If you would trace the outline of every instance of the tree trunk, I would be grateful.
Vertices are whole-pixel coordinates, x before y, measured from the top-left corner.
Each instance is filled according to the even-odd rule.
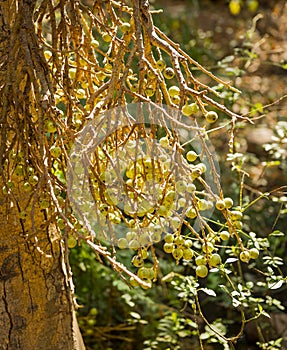
[[[41,210],[37,202],[40,195],[45,195],[46,187],[43,172],[45,154],[41,141],[45,135],[41,129],[41,119],[51,104],[48,72],[40,44],[34,28],[33,17],[36,0],[0,0],[0,349],[43,350],[53,349],[82,350],[84,347],[76,320],[67,265],[67,256],[60,233],[52,222],[55,217],[55,209]],[[21,165],[27,174],[26,168],[31,164],[37,173],[41,186],[32,186],[32,192],[23,192],[23,177],[12,174],[19,163],[18,156],[22,153]],[[39,112],[39,124],[31,122],[31,108]],[[14,189],[10,191],[8,187],[1,189],[8,181],[13,183]],[[30,204],[26,219],[22,214]]]
[[[38,212],[35,216],[36,237],[31,234],[31,223],[29,218],[19,220],[19,214],[7,195],[5,198],[0,198],[0,234],[1,238],[0,251],[0,349],[38,350],[57,349],[84,349],[77,326],[74,314],[72,297],[65,265],[63,244],[55,226],[47,222],[44,213]]]

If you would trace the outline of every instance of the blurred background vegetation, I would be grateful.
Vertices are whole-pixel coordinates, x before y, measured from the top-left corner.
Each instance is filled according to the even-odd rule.
[[[238,123],[235,132],[236,156],[232,159],[221,158],[221,153],[217,152],[220,164],[222,185],[227,195],[238,201],[239,191],[243,190],[243,201],[249,203],[265,192],[271,194],[252,205],[245,213],[244,221],[245,229],[256,233],[261,245],[270,245],[277,260],[263,254],[259,263],[282,272],[286,277],[287,227],[287,191],[282,186],[287,185],[287,104],[284,96],[287,92],[287,8],[286,1],[241,0],[237,1],[156,0],[151,2],[155,10],[163,8],[163,12],[153,14],[155,24],[172,39],[180,44],[188,54],[215,74],[233,82],[242,92],[241,96],[225,95],[228,106],[237,113],[251,116],[255,124]],[[229,349],[227,343],[208,328],[202,320],[196,316],[192,301],[194,297],[194,287],[189,276],[192,270],[186,265],[179,266],[163,252],[160,243],[157,248],[160,261],[160,279],[151,290],[144,290],[138,287],[131,289],[107,266],[100,264],[85,245],[72,248],[70,254],[76,289],[77,300],[79,304],[78,317],[87,348],[93,350],[123,349],[127,350],[172,349],[196,350],[200,348],[200,342],[206,350]],[[287,349],[283,337],[287,338],[287,318],[284,312],[287,302],[286,284],[280,283],[267,291],[263,282],[261,288],[255,268],[250,268],[239,275],[251,286],[257,283],[255,296],[250,297],[248,288],[242,291],[242,297],[248,308],[252,309],[252,305],[260,301],[272,318],[263,315],[256,320],[247,323],[243,333],[236,345],[236,349]],[[199,295],[205,317],[223,334],[231,336],[239,332],[241,315],[231,299],[220,288],[220,278],[215,274],[209,274],[208,278],[200,282],[206,290]],[[218,127],[213,138],[216,148],[226,154],[228,148],[226,130]],[[246,172],[244,187],[240,186],[241,177],[230,170],[232,166]],[[123,251],[121,261],[133,269],[127,251]],[[217,295],[216,304],[210,289]],[[194,68],[194,75],[201,73]]]

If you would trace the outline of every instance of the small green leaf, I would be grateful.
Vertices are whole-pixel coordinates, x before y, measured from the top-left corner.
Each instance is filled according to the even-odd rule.
[[[238,261],[238,259],[236,258],[228,258],[225,263],[232,263]]]
[[[207,294],[208,295],[216,297],[216,292],[215,294],[214,290],[206,288],[203,288],[199,289],[199,290]]]
[[[275,236],[280,237],[284,236],[284,233],[278,230],[277,230],[273,231],[273,232],[268,235],[270,236]]]
[[[269,283],[269,288],[273,290],[281,288],[281,287],[283,284],[284,283],[283,280],[279,280],[279,281],[274,284],[275,283]]]
[[[261,315],[263,315],[268,318],[272,318],[271,317],[267,312],[263,311],[262,310]]]
[[[140,320],[141,319],[141,315],[135,312],[130,312],[130,316],[136,319]]]

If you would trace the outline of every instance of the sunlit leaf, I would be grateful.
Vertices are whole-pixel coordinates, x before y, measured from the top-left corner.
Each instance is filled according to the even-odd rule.
[[[279,280],[279,281],[274,284],[275,283],[269,283],[268,287],[273,290],[281,288],[281,286],[282,286],[284,282],[283,280]]]
[[[215,291],[211,289],[205,288],[201,288],[200,291],[201,291],[207,294],[207,295],[214,296],[215,298],[216,294]]]

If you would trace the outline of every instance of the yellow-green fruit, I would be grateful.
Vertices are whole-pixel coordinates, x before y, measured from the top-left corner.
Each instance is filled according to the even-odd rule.
[[[128,242],[132,241],[135,237],[136,239],[136,233],[132,231],[128,231],[126,234],[126,238]]]
[[[27,212],[25,211],[21,211],[19,214],[19,218],[23,220],[27,217]]]
[[[53,146],[50,148],[50,152],[52,156],[52,157],[57,158],[59,158],[61,156],[62,152],[61,148],[58,146]]]
[[[44,210],[45,209],[46,209],[50,207],[50,202],[46,199],[42,199],[41,201],[40,199],[39,205],[40,209]]]
[[[215,253],[214,254],[213,253],[209,259],[209,265],[213,267],[215,267],[220,264],[221,264],[221,258],[219,254]]]
[[[195,261],[196,265],[205,265],[207,263],[206,258],[205,256],[201,255],[200,255],[196,257]]]
[[[169,67],[167,67],[166,69],[165,67],[164,74],[163,72],[165,78],[167,79],[171,79],[173,78],[175,73],[174,72],[173,68]]]
[[[138,271],[137,274],[139,278],[144,279],[148,279],[148,278],[150,274],[149,269],[145,267],[141,267]]]
[[[96,324],[96,320],[94,319],[88,319],[87,322],[88,326],[94,326]]]
[[[173,202],[176,196],[176,192],[172,190],[171,190],[167,192],[165,196],[165,200],[169,202]]]
[[[254,12],[257,10],[259,4],[257,0],[248,0],[247,3],[247,4],[249,11]]]
[[[250,255],[249,251],[245,250],[246,251],[242,251],[240,254],[240,259],[242,262],[246,262],[246,264],[249,260],[250,259]]]
[[[107,33],[103,33],[102,37],[103,41],[104,41],[108,43],[109,42],[111,42],[112,36]]]
[[[259,255],[259,250],[256,248],[252,248],[249,250],[250,256],[250,258],[253,259],[257,259]]]
[[[140,248],[140,244],[138,240],[134,239],[130,241],[129,244],[129,248],[133,250],[136,250]]]
[[[188,261],[192,259],[194,254],[192,249],[188,248],[187,248],[183,250],[183,259]]]
[[[146,250],[148,249],[142,248],[140,251],[140,255],[144,260],[148,258],[149,254],[150,253]]]
[[[67,240],[68,248],[74,248],[77,244],[77,240],[74,236],[70,235]]]
[[[104,81],[107,75],[102,71],[98,72],[96,75],[98,80],[103,81]]]
[[[225,204],[225,208],[229,209],[230,208],[233,206],[233,202],[232,198],[228,197],[227,197],[223,199]]]
[[[151,242],[151,238],[149,234],[146,232],[142,233],[139,237],[138,240],[141,246],[143,246],[147,245]]]
[[[174,244],[172,243],[165,243],[163,247],[164,252],[168,253],[172,253],[174,249]]]
[[[138,92],[139,90],[139,84],[138,83],[134,83],[132,84],[131,85],[130,91],[131,90],[133,92]]]
[[[196,190],[196,186],[192,183],[191,183],[189,184],[188,184],[186,189],[188,193],[191,193],[195,191]]]
[[[168,147],[169,145],[169,141],[168,137],[162,137],[159,141],[160,146],[164,147]]]
[[[58,218],[57,221],[57,225],[60,230],[63,230],[65,227],[65,222],[62,218]]]
[[[211,124],[216,122],[218,118],[218,114],[214,111],[210,111],[206,113],[205,116],[206,121]]]
[[[27,170],[27,172],[29,176],[32,175],[33,175],[34,171],[35,170],[31,167],[28,167]]]
[[[132,219],[128,221],[128,227],[133,228],[135,227],[135,221],[136,220]]]
[[[152,280],[153,279],[155,275],[154,270],[153,268],[147,268],[147,275],[148,275],[147,279]]]
[[[98,314],[98,309],[94,307],[90,309],[89,314],[89,315],[93,316],[97,316]]]
[[[76,95],[79,99],[84,99],[86,96],[86,94],[84,89],[79,88],[78,90],[77,88]]]
[[[179,87],[175,86],[171,86],[168,90],[170,96],[173,97],[177,95],[179,95],[180,91]]]
[[[14,173],[18,176],[22,176],[24,173],[22,165],[18,165],[15,169]]]
[[[138,286],[139,285],[137,281],[136,282],[135,278],[131,277],[130,280],[130,285],[134,287]]]
[[[180,180],[175,183],[175,187],[177,192],[184,193],[186,189],[187,184],[186,183],[185,181],[181,180]]]
[[[155,74],[152,70],[148,70],[147,74],[148,78],[153,79],[157,76]]]
[[[120,27],[121,31],[124,33],[126,33],[130,31],[131,27],[130,23],[126,22],[124,22]]]
[[[170,222],[173,227],[173,228],[177,229],[181,224],[181,222],[180,218],[176,217],[172,217],[170,220]]]
[[[207,200],[206,202],[207,208],[207,210],[209,210],[213,208],[213,202],[211,200]]]
[[[171,97],[171,102],[177,105],[180,103],[180,99],[179,95],[175,95]]]
[[[89,329],[85,329],[85,335],[90,336],[92,336],[94,334],[94,330],[91,328],[87,328]]]
[[[57,129],[53,122],[53,121],[50,120],[46,122],[45,127],[46,132],[51,133],[53,133],[57,131]]]
[[[126,238],[120,238],[118,241],[118,247],[121,249],[126,249],[128,246],[128,242]]]
[[[133,257],[132,262],[132,263],[135,267],[139,267],[143,266],[144,262],[141,256],[139,255],[137,255]]]
[[[207,243],[203,243],[202,250],[204,252],[208,251],[209,253],[213,251],[214,249],[214,247],[212,243],[210,242],[205,242]]]
[[[191,115],[196,113],[199,109],[197,104],[195,103],[191,103],[193,104],[185,104],[182,108],[182,114],[186,116],[191,116]]]
[[[111,72],[113,68],[112,63],[111,65],[108,61],[104,66],[105,71],[110,72]]]
[[[81,82],[81,86],[83,89],[87,89],[89,86],[88,82],[87,81],[83,81]],[[81,117],[76,117],[75,115],[75,123],[81,124],[82,120]],[[85,108],[88,108],[88,105],[86,105],[87,107]]]
[[[184,245],[186,248],[190,248],[193,244],[193,243],[191,239],[187,239],[184,241]]]
[[[153,88],[146,88],[145,91],[146,96],[148,97],[152,97],[154,95],[155,91]]]
[[[114,214],[112,219],[111,220],[112,223],[117,224],[117,225],[121,223],[121,218],[120,216],[116,211],[115,214]]]
[[[185,207],[187,202],[185,198],[183,197],[182,197],[178,199],[178,207],[180,208],[184,208]]]
[[[198,208],[200,211],[204,211],[208,209],[209,205],[208,207],[208,203],[207,200],[203,199],[199,199],[197,205],[198,203]]]
[[[168,214],[168,210],[167,210],[166,206],[162,205],[160,205],[157,211],[158,215],[162,216],[166,216]]]
[[[166,236],[164,237],[164,241],[167,243],[173,243],[174,239],[174,236],[171,234],[170,233],[166,234]]]
[[[215,205],[218,210],[223,211],[221,210],[225,209],[225,204],[224,200],[219,199],[218,201],[217,199],[216,205]]]
[[[69,71],[69,76],[72,80],[73,79],[76,77],[77,69],[75,68],[70,68]]]
[[[91,46],[94,48],[98,48],[99,44],[99,42],[97,40],[93,39],[91,41]]]
[[[32,189],[31,184],[29,182],[25,182],[23,185],[24,191],[26,192],[30,192]]]
[[[220,237],[223,241],[227,241],[229,239],[230,235],[231,234],[227,231],[221,231],[220,233]]]
[[[197,212],[196,211],[193,207],[189,207],[186,212],[186,217],[192,219],[193,219],[197,216]]]
[[[206,165],[204,163],[200,163],[195,166],[197,170],[198,169],[199,169],[201,174],[205,173],[207,169]]]
[[[208,268],[204,265],[198,265],[196,268],[196,275],[201,278],[205,278],[208,274]]]
[[[234,221],[233,223],[235,228],[239,229],[240,231],[242,229],[243,225],[244,224],[240,221]]]
[[[44,56],[46,60],[49,60],[51,58],[52,54],[52,52],[48,50],[47,50],[45,51],[44,52]]]
[[[183,249],[179,248],[174,249],[172,252],[172,256],[173,254],[174,259],[178,260],[182,258],[183,256]]]
[[[191,174],[192,180],[194,180],[200,177],[201,175],[202,174],[200,169],[196,167],[195,167],[191,169]]]
[[[109,211],[109,206],[103,203],[101,205],[100,203],[99,209],[102,215],[107,216]]]
[[[157,243],[161,241],[162,240],[161,235],[162,234],[153,233],[151,237],[151,241],[154,243]]]
[[[235,210],[233,211],[231,211],[230,214],[232,220],[234,221],[238,221],[242,219],[243,215],[241,211]]]
[[[161,71],[164,69],[165,69],[166,65],[165,61],[161,59],[159,59],[156,63],[157,68]]]
[[[175,245],[180,246],[184,244],[184,240],[183,236],[179,235],[176,234],[175,238],[174,239],[174,244],[177,244]]]
[[[183,106],[182,109],[182,114],[186,116],[191,116],[193,112],[192,113],[192,109],[189,104],[187,104]]]
[[[163,230],[162,226],[158,225],[154,225],[156,226],[153,226],[153,230],[155,234],[161,234]]]
[[[198,156],[196,152],[192,151],[188,151],[186,155],[186,159],[190,162],[194,162],[197,158]]]
[[[229,9],[232,15],[236,16],[237,15],[240,13],[241,7],[240,0],[231,0],[229,3]]]

